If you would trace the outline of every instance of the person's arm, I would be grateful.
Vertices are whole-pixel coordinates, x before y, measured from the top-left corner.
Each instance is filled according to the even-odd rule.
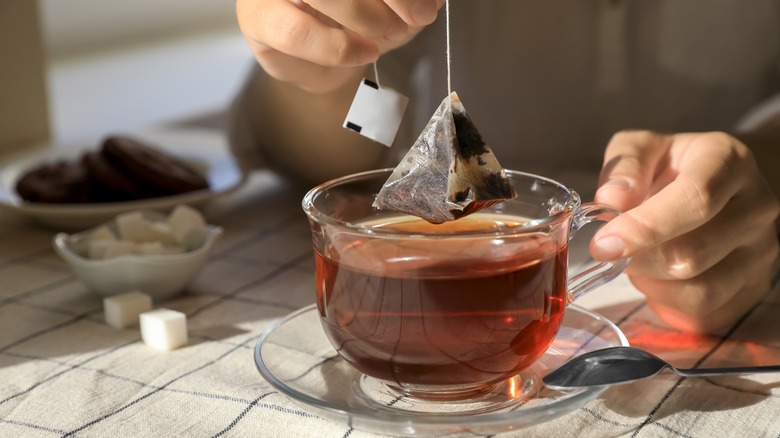
[[[237,11],[240,27],[263,71],[257,73],[247,85],[240,99],[238,110],[243,124],[243,143],[234,146],[238,156],[257,163],[261,160],[249,158],[253,151],[260,156],[264,165],[302,181],[316,182],[375,167],[388,152],[385,147],[342,128],[343,120],[353,100],[360,78],[365,75],[367,66],[381,54],[408,43],[424,26],[433,22],[444,0],[368,0],[360,2],[335,2],[328,0],[302,2],[286,0],[237,0]]]
[[[233,141],[233,148],[242,163],[252,167],[267,167],[303,183],[311,184],[374,167],[380,162],[388,148],[342,127],[344,117],[352,101],[360,78],[360,74],[339,89],[325,94],[312,95],[291,84],[271,79],[261,71],[253,75],[242,94],[240,106],[236,111],[248,134],[241,142]],[[258,164],[258,157],[262,157],[262,164]]]

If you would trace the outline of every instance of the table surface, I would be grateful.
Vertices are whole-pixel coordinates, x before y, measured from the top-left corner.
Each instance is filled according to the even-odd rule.
[[[159,305],[186,313],[190,343],[169,353],[145,346],[137,328],[118,330],[105,325],[101,298],[89,292],[54,253],[51,242],[54,230],[43,228],[7,212],[0,212],[0,436],[269,436],[367,437],[375,435],[314,416],[274,389],[257,373],[252,352],[261,333],[277,319],[314,302],[313,260],[308,225],[299,203],[303,190],[287,186],[267,173],[253,175],[246,186],[204,208],[210,222],[224,227],[225,233],[207,265],[181,296]],[[780,374],[733,377],[684,379],[665,373],[651,379],[610,388],[597,399],[564,416],[536,426],[500,436],[630,436],[733,437],[780,436]],[[632,344],[651,351],[681,367],[780,364],[780,294],[777,290],[735,326],[718,335],[700,336],[683,333],[665,326],[652,314],[625,277],[583,298],[579,304],[599,312],[617,324]]]

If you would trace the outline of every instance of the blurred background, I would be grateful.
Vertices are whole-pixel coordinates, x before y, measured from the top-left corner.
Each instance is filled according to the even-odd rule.
[[[82,53],[136,43],[153,41],[177,36],[229,29],[235,27],[234,3],[227,1],[199,0],[135,0],[131,2],[118,0],[38,0],[40,13],[44,30],[45,42],[50,54],[57,56]]]
[[[50,136],[53,143],[64,145],[95,141],[108,133],[129,131],[161,125],[221,127],[224,112],[254,62],[236,24],[234,2],[206,0],[38,0],[38,14],[46,66],[45,79],[50,119]]]

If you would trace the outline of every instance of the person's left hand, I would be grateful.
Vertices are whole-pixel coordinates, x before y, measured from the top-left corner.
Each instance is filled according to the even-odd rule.
[[[693,133],[666,135],[645,131],[625,131],[615,135],[608,145],[595,201],[609,205],[625,212],[598,230],[591,243],[590,252],[598,260],[611,260],[621,256],[634,256],[627,272],[632,283],[645,294],[650,308],[666,322],[680,329],[697,332],[710,332],[733,324],[768,293],[775,261],[778,254],[778,241],[774,223],[780,211],[777,198],[762,176],[748,147],[729,135],[722,133]]]

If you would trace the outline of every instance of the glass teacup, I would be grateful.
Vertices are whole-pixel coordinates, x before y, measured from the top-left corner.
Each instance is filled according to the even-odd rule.
[[[507,171],[518,197],[456,221],[435,225],[409,215],[372,208],[373,200],[393,169],[384,169],[346,176],[315,187],[304,197],[303,207],[310,220],[316,263],[317,306],[325,333],[338,354],[359,371],[384,383],[399,394],[430,400],[464,400],[485,393],[533,364],[547,350],[558,332],[566,306],[576,298],[617,277],[626,269],[629,259],[596,264],[572,277],[568,272],[569,240],[588,223],[611,220],[620,213],[603,205],[582,204],[576,192],[551,179],[515,171]]]

